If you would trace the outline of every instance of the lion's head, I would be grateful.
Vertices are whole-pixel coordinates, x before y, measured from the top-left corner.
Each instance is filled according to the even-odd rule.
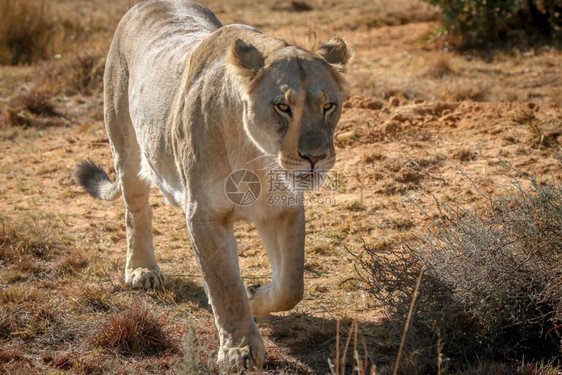
[[[230,50],[229,62],[242,82],[242,96],[244,104],[244,129],[255,145],[266,154],[274,156],[279,166],[290,173],[291,178],[300,178],[314,176],[331,168],[335,162],[335,152],[333,143],[334,129],[340,117],[343,102],[346,98],[346,83],[341,74],[352,53],[341,38],[335,37],[313,53],[284,43],[279,47],[265,55],[259,48],[238,38]]]

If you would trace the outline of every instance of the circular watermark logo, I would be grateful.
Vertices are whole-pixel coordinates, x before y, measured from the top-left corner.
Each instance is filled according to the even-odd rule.
[[[233,203],[240,206],[247,206],[253,204],[259,197],[261,193],[261,183],[258,176],[250,170],[244,169],[240,169],[231,173],[226,180],[225,185],[225,192],[229,200]]]

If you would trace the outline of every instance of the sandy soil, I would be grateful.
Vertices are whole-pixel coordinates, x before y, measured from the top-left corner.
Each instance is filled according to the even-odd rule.
[[[484,193],[496,195],[511,191],[515,173],[502,166],[500,159],[542,181],[562,179],[561,162],[556,159],[562,148],[562,111],[559,106],[562,78],[560,53],[552,50],[533,51],[517,56],[502,54],[487,61],[482,57],[444,51],[442,45],[421,43],[420,38],[433,28],[432,22],[416,22],[403,25],[371,28],[344,29],[342,33],[358,52],[349,74],[353,97],[346,103],[336,136],[338,160],[335,168],[337,187],[321,194],[307,196],[306,294],[304,300],[293,311],[259,320],[259,327],[266,340],[270,358],[268,369],[272,372],[290,369],[303,373],[325,373],[335,345],[335,320],[340,319],[358,319],[366,335],[380,316],[365,293],[349,286],[345,281],[354,276],[352,252],[361,252],[364,242],[398,241],[421,234],[428,218],[406,198],[405,193],[430,213],[435,212],[435,200],[476,208],[483,201],[472,182]],[[56,106],[69,119],[66,126],[25,129],[12,127],[0,129],[0,213],[5,220],[35,220],[50,226],[66,245],[63,252],[79,251],[90,258],[90,265],[77,275],[47,280],[64,288],[56,298],[62,304],[73,299],[73,289],[67,283],[109,285],[121,285],[125,248],[123,202],[97,202],[81,191],[73,182],[72,173],[77,161],[92,159],[111,170],[112,161],[108,140],[99,117],[101,99],[98,95],[87,96],[58,97]],[[182,213],[177,209],[166,206],[160,193],[154,189],[151,200],[158,260],[165,274],[169,276],[176,299],[163,304],[167,314],[176,317],[178,327],[186,327],[194,319],[209,327],[210,346],[213,350],[212,316],[202,294],[201,279],[189,242]],[[240,225],[236,230],[243,278],[248,283],[267,282],[269,271],[267,257],[252,226]],[[306,26],[265,25],[265,29],[303,44],[315,42],[333,29],[319,27],[314,37],[306,36]],[[26,342],[3,341],[7,347],[20,348],[36,359],[45,351],[69,351],[61,346],[38,346],[25,350]],[[478,86],[482,96],[446,100],[445,91],[453,92],[452,98],[465,86]],[[34,279],[27,282],[31,288],[45,288],[46,280]],[[131,298],[166,299],[125,290]],[[434,71],[438,59],[448,61],[446,72]],[[123,361],[118,364],[128,371],[136,365]],[[14,265],[0,264],[4,273],[15,269]],[[4,288],[15,284],[4,278],[0,284]]]

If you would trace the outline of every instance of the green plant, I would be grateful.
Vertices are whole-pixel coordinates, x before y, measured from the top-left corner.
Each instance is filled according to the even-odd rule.
[[[423,0],[442,9],[443,25],[448,34],[466,44],[478,44],[490,41],[498,41],[517,35],[521,32],[528,33],[538,33],[555,37],[560,35],[562,4],[562,0]]]

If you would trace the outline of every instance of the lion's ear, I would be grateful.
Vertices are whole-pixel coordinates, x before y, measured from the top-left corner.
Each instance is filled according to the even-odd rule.
[[[320,46],[316,53],[325,59],[329,63],[337,66],[344,67],[350,60],[354,54],[352,50],[346,43],[342,38],[336,36],[332,38],[329,42]]]
[[[252,45],[245,42],[241,39],[237,39],[232,46],[229,55],[229,62],[237,67],[248,76],[253,76],[264,67],[264,59],[259,50]]]

